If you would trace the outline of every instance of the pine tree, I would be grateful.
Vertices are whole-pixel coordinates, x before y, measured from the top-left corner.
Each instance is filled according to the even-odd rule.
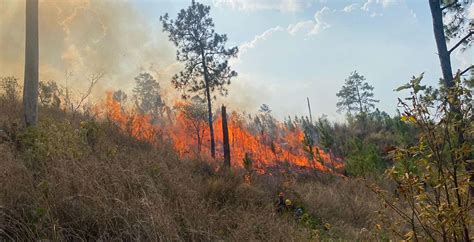
[[[159,18],[163,25],[163,30],[169,34],[169,38],[175,45],[178,49],[177,54],[177,60],[184,63],[185,67],[183,71],[173,77],[172,82],[175,87],[183,92],[183,98],[190,97],[190,93],[204,95],[207,101],[208,109],[208,122],[210,131],[211,153],[212,157],[215,157],[215,145],[213,124],[212,117],[212,106],[211,95],[215,90],[219,91],[221,95],[227,95],[226,85],[229,85],[231,78],[237,76],[237,72],[231,69],[228,63],[228,59],[237,56],[238,51],[238,47],[226,48],[227,35],[215,33],[213,20],[210,16],[210,7],[194,1],[192,3],[187,9],[182,9],[175,20],[170,19],[168,13]]]
[[[345,110],[350,113],[354,111],[360,114],[368,112],[375,107],[375,103],[379,102],[379,100],[374,99],[373,87],[368,84],[364,76],[357,73],[355,70],[345,81],[345,83],[340,91],[336,95],[341,100],[336,104],[339,112]]]

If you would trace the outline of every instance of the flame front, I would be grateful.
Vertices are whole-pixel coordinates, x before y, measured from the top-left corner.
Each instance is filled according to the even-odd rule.
[[[136,112],[132,112],[124,110],[122,106],[118,101],[114,100],[112,93],[108,91],[105,105],[106,115],[109,119],[117,125],[122,131],[127,133],[138,140],[142,141],[146,141],[156,145],[156,135],[159,127],[151,125],[151,119],[149,115],[143,115]]]
[[[250,155],[253,162],[253,168],[260,173],[266,173],[266,168],[285,162],[295,166],[319,170],[325,172],[332,172],[343,167],[341,160],[325,152],[319,147],[315,145],[311,147],[317,155],[311,158],[303,147],[304,134],[301,128],[289,129],[281,123],[277,123],[276,131],[271,138],[266,133],[253,134],[241,120],[239,114],[233,112],[228,117],[228,126],[232,165],[238,167],[243,167],[243,161],[246,153]],[[141,141],[145,141],[158,146],[160,145],[157,138],[158,131],[162,136],[163,140],[170,140],[178,154],[183,158],[191,158],[200,157],[210,160],[210,144],[209,128],[207,122],[198,123],[185,115],[182,110],[178,109],[169,114],[168,121],[153,125],[150,116],[131,110],[125,110],[119,102],[113,99],[112,93],[108,93],[105,104],[105,113],[108,119],[115,123],[122,131]],[[214,161],[223,159],[223,140],[222,117],[218,116],[214,122],[217,157]],[[174,106],[184,106],[189,104],[181,101]]]

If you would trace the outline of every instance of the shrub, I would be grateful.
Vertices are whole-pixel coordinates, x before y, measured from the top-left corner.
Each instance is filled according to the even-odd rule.
[[[409,89],[412,94],[404,101],[400,100],[400,104],[404,109],[403,121],[411,123],[418,128],[420,137],[418,142],[408,147],[398,147],[392,155],[398,164],[387,171],[387,176],[398,184],[396,196],[387,191],[373,187],[387,208],[392,209],[399,216],[383,216],[386,225],[397,235],[406,240],[459,240],[468,241],[472,240],[471,197],[469,191],[472,187],[472,154],[473,150],[472,141],[473,128],[472,119],[472,106],[471,91],[457,78],[453,87],[437,90],[421,85],[422,74],[398,90]]]
[[[32,126],[19,133],[16,142],[21,156],[29,168],[37,168],[44,167],[49,161],[56,160],[69,160],[74,159],[81,160],[89,151],[79,130],[73,128],[69,122],[53,122],[55,121],[45,119],[36,126]]]
[[[2,77],[0,83],[0,88],[3,89],[3,96],[6,100],[11,101],[15,101],[19,99],[20,89],[17,78],[12,76],[7,76],[9,77]]]
[[[376,146],[372,144],[364,144],[356,138],[353,142],[354,149],[348,156],[346,159],[346,164],[345,169],[350,175],[357,176],[363,176],[365,177],[372,174],[375,174],[381,171],[383,167],[382,163],[382,159],[379,154]]]

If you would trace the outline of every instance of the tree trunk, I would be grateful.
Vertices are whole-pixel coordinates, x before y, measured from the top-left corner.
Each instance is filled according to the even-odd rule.
[[[453,74],[451,65],[450,54],[447,48],[446,39],[444,31],[443,14],[442,15],[441,2],[438,0],[429,0],[430,9],[432,17],[434,35],[437,47],[443,78],[444,85],[448,88],[450,88],[454,86]],[[462,117],[459,107],[450,103],[451,111],[455,113],[458,120],[461,121]],[[467,163],[466,169],[470,174],[470,182],[474,182],[474,165],[471,163]],[[458,143],[461,144],[465,142],[464,135],[460,130],[457,130],[458,134]],[[470,184],[470,195],[474,197],[474,186]],[[469,157],[464,158],[469,161],[470,157]]]
[[[309,111],[309,115],[311,124],[313,124],[312,115],[311,108],[310,104],[309,97],[307,97],[307,102]]]
[[[229,139],[227,121],[226,108],[223,104],[222,109],[222,126],[223,132],[224,158],[224,167],[229,168],[230,168],[231,163]]]
[[[329,156],[332,167],[333,172],[335,172],[335,166],[334,162],[333,157],[332,149],[329,149]]]
[[[210,93],[210,89],[209,84],[210,86],[207,68],[205,60],[204,53],[202,56],[203,62],[204,76],[206,87],[206,95],[208,107],[208,120],[210,132],[211,152],[212,159],[213,158],[215,158],[215,147],[214,132],[213,125],[212,110],[212,106]]]
[[[39,64],[38,25],[38,0],[26,0],[26,26],[25,49],[25,65],[24,78],[23,101],[23,113],[26,126],[33,126],[37,124],[38,117],[37,116],[38,110],[37,106],[38,100],[38,84],[39,72],[38,68]]]
[[[446,39],[444,31],[443,17],[441,7],[441,2],[438,0],[429,0],[430,9],[432,17],[434,35],[437,47],[438,54],[441,66],[442,73],[445,86],[449,88],[454,85],[453,78],[451,63],[450,58],[450,54],[447,48]]]
[[[200,130],[198,129],[196,133],[197,135],[198,152],[200,155],[201,151],[201,143],[202,143],[201,139]]]
[[[362,100],[360,94],[359,88],[360,87],[356,86],[357,96],[358,100],[359,108],[361,114],[364,113],[362,102]]]

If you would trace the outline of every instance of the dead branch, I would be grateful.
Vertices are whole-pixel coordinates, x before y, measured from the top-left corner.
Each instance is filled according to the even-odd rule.
[[[470,30],[470,32],[464,37],[459,41],[448,51],[449,53],[450,54],[464,42],[472,35],[473,35],[474,31]]]
[[[472,65],[468,67],[464,70],[460,72],[459,72],[458,76],[462,76],[463,75],[467,72],[472,69],[474,69],[474,65]]]
[[[97,83],[104,75],[103,71],[96,73],[89,76],[88,81],[89,85],[86,91],[81,96],[80,100],[75,108],[72,103],[72,105],[71,105],[73,109],[72,108],[73,114],[73,116],[82,105],[85,100],[89,97],[92,92],[93,88]]]

